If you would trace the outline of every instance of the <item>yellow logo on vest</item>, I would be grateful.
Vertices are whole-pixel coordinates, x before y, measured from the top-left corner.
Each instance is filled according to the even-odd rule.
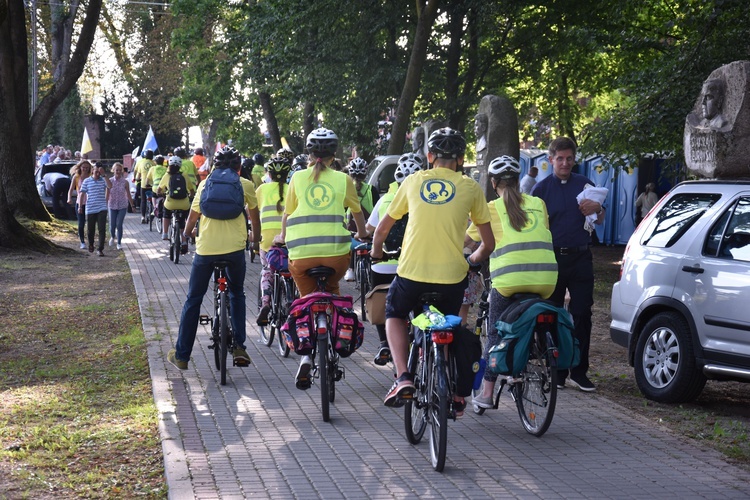
[[[437,205],[444,204],[452,200],[455,195],[456,189],[453,183],[449,181],[440,179],[430,179],[423,182],[421,187],[420,194],[423,200],[428,203]]]
[[[323,182],[318,182],[320,183],[311,184],[307,189],[305,193],[305,201],[310,207],[316,210],[323,210],[331,206],[334,200],[334,189],[330,184]]]

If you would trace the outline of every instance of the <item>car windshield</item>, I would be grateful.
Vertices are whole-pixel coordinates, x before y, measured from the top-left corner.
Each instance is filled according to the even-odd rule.
[[[662,248],[671,246],[722,196],[718,193],[687,193],[674,196],[650,221],[643,244],[647,246]]]

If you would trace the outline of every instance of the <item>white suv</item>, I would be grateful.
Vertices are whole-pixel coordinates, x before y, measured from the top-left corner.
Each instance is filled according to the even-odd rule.
[[[614,284],[612,293],[610,334],[613,341],[627,348],[629,364],[635,368],[635,376],[639,389],[649,399],[666,403],[688,402],[697,398],[708,379],[750,381],[750,181],[690,181],[679,184],[660,200],[632,235],[624,253],[620,280]]]

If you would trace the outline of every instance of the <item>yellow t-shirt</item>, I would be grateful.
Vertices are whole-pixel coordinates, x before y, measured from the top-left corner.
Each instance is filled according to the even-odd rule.
[[[164,206],[167,210],[190,210],[190,201],[189,196],[195,192],[195,187],[186,177],[186,184],[189,195],[183,199],[173,199],[169,194],[169,183],[171,175],[169,173],[165,173],[158,186],[154,191],[158,192],[159,190],[166,195]]]
[[[140,158],[136,163],[134,170],[134,178],[140,181],[142,187],[146,185],[144,183],[147,174],[149,170],[154,164],[153,160],[145,158]]]
[[[199,232],[196,244],[196,253],[200,255],[219,255],[231,253],[245,249],[247,238],[247,220],[245,214],[241,214],[236,219],[228,220],[212,219],[201,215]],[[240,177],[244,193],[245,208],[252,209],[257,208],[257,202],[253,182]],[[190,209],[200,214],[200,199],[206,183],[201,181]]]
[[[461,282],[467,275],[468,265],[463,255],[463,245],[466,229],[467,215],[476,225],[490,222],[490,215],[485,197],[479,185],[473,180],[446,168],[436,168],[412,174],[402,183],[388,209],[387,215],[398,220],[408,213],[409,219],[405,232],[398,268],[398,276],[423,283],[452,284]]]
[[[273,217],[279,216],[279,221],[284,211],[284,206],[287,200],[289,186],[284,182],[283,187],[284,199],[282,202],[281,212],[275,212],[276,203],[279,199],[279,182],[264,183],[256,189],[256,198],[258,203],[258,207],[261,212],[261,237],[260,248],[265,251],[269,250],[273,244],[273,238],[281,232],[281,223],[279,222],[277,227],[268,228],[263,223],[264,208],[271,211],[269,215]],[[264,206],[264,200],[269,204]]]

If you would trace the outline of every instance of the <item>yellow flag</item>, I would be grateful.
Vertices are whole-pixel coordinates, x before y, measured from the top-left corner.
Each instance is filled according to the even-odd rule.
[[[81,154],[85,154],[90,152],[93,151],[93,148],[90,140],[88,134],[87,130],[84,126],[84,132],[82,141],[82,145],[80,150]]]

